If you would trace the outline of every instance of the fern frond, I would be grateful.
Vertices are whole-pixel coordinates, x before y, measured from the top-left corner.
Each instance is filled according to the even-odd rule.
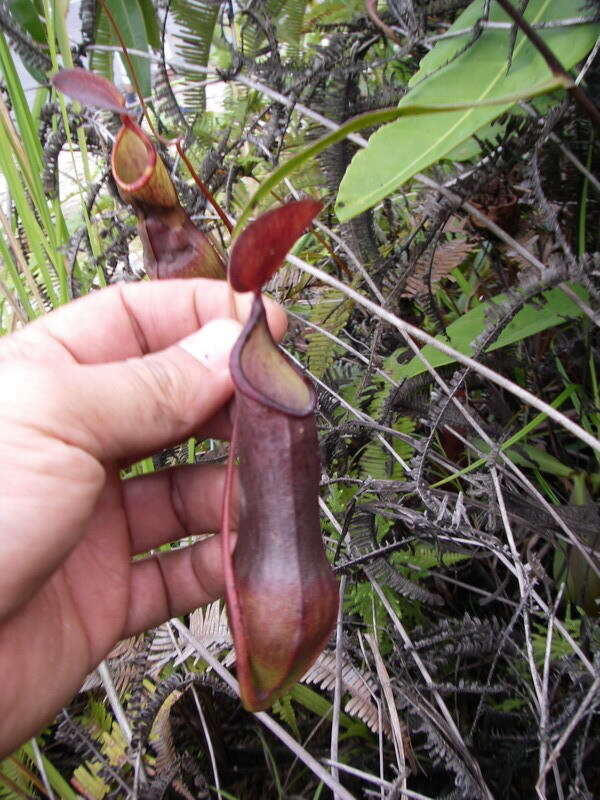
[[[221,4],[220,0],[173,0],[171,8],[177,27],[173,32],[174,49],[178,57],[188,67],[207,66],[216,25]],[[197,112],[205,111],[206,97],[203,75],[186,71],[184,66],[183,73],[186,79],[186,87],[184,93],[186,106]]]
[[[426,636],[419,638],[418,630],[413,633],[413,648],[418,651],[433,650],[436,658],[447,658],[455,655],[478,657],[497,650],[502,633],[502,624],[496,618],[482,619],[466,614],[460,619],[443,618]]]
[[[344,693],[350,694],[350,698],[346,703],[344,709],[346,713],[361,720],[373,731],[378,733],[380,724],[378,709],[374,699],[377,692],[377,683],[368,675],[357,669],[352,663],[346,654],[342,655],[342,689]],[[320,688],[329,690],[333,689],[336,679],[336,656],[334,651],[324,651],[319,657],[315,663],[301,679],[301,682],[317,684]],[[383,732],[388,736],[392,736],[388,721],[383,717]]]
[[[3,800],[10,800],[36,796],[35,793],[35,782],[28,777],[29,773],[33,777],[32,769],[35,765],[22,747],[10,757],[0,761],[0,797]],[[12,783],[14,790],[10,788]]]
[[[242,45],[243,53],[246,58],[253,59],[257,56],[259,48],[268,37],[274,40],[272,21],[277,20],[285,3],[285,0],[266,0],[258,6],[261,8],[261,13],[251,12],[248,17],[242,31]]]
[[[474,249],[474,244],[466,239],[457,238],[441,244],[435,249],[433,256],[427,253],[418,259],[414,270],[407,280],[404,290],[401,294],[402,297],[419,297],[429,294],[430,290],[443,279],[449,275],[452,270],[459,266]]]
[[[58,741],[64,742],[76,752],[82,755],[86,761],[74,772],[74,779],[86,781],[91,775],[99,780],[95,784],[95,788],[100,791],[104,785],[108,793],[110,785],[114,784],[129,795],[129,788],[118,772],[111,764],[108,758],[95,743],[93,737],[84,725],[70,717],[64,709],[56,735]]]
[[[111,52],[93,49],[90,54],[89,60],[91,70],[100,74],[110,80],[113,80],[113,66],[114,54]],[[94,42],[99,45],[109,45],[113,44],[113,34],[107,17],[104,13],[97,14]]]
[[[370,442],[363,449],[359,457],[359,467],[361,476],[367,478],[401,480],[405,477],[405,473],[400,462],[378,438]],[[406,463],[412,457],[414,450],[410,444],[394,436],[389,444],[394,452]],[[392,427],[399,432],[412,435],[416,427],[415,421],[408,417],[402,417],[396,420]],[[389,389],[385,388],[375,395],[371,404],[371,408],[376,407],[388,393]]]
[[[144,640],[143,634],[120,641],[106,657],[109,670],[118,692],[123,693],[135,682],[138,671],[136,661]],[[81,692],[89,691],[101,686],[101,681],[96,670],[88,675],[80,689]]]
[[[286,0],[277,23],[278,38],[281,42],[281,50],[291,61],[296,62],[300,56],[304,18],[307,5],[307,0]]]
[[[376,557],[364,565],[364,570],[369,577],[392,588],[400,594],[411,599],[430,605],[438,606],[443,604],[441,597],[407,578],[392,566],[383,557]],[[373,529],[374,519],[372,514],[359,508],[354,515],[349,527],[350,542],[349,547],[349,555],[353,558],[364,557],[373,547]]]
[[[310,321],[325,331],[337,336],[348,320],[353,303],[344,297],[342,293],[334,289],[327,289],[323,293],[319,302],[311,311],[309,317]],[[312,330],[307,333],[306,338],[308,342],[307,356],[310,370],[317,377],[321,378],[332,363],[336,352],[339,351],[339,346],[325,334],[316,330]]]
[[[285,695],[274,703],[272,709],[273,713],[276,713],[293,732],[299,741],[301,737],[297,722],[296,715],[289,695]]]

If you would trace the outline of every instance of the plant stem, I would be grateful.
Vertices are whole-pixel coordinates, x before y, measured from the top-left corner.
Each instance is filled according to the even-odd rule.
[[[600,111],[587,94],[579,85],[575,84],[572,78],[542,38],[513,6],[509,0],[496,0],[502,9],[510,16],[542,56],[546,62],[550,70],[555,77],[562,77],[569,83],[568,90],[582,110],[586,113],[596,126],[600,129]]]

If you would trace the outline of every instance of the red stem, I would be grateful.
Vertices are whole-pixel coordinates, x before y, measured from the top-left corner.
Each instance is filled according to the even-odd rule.
[[[105,0],[100,0],[100,4],[110,23],[122,49],[123,55],[127,63],[133,84],[145,117],[153,134],[156,138],[160,138],[153,125],[138,81],[136,72],[127,49],[127,47],[120,30]]]
[[[574,83],[571,76],[543,39],[537,32],[512,5],[510,0],[496,0],[508,16],[512,18],[515,23],[541,54],[550,70],[555,77],[563,77],[569,84],[567,90],[596,126],[600,129],[600,111],[583,89]]]
[[[178,152],[189,171],[192,177],[204,196],[211,204],[223,222],[230,234],[233,230],[233,225],[206,185],[197,174],[181,147],[179,138],[174,141],[161,136],[156,130],[153,124],[143,97],[134,67],[128,52],[126,44],[111,12],[104,0],[99,1],[116,35],[128,65],[134,87],[142,108],[144,115],[155,138],[166,146],[171,146],[174,142]]]
[[[211,204],[221,219],[230,234],[233,232],[233,226],[226,214],[214,197],[206,184],[202,180],[196,172],[191,163],[185,154],[182,147],[180,137],[175,142],[177,151],[188,169],[193,179],[205,197]]]

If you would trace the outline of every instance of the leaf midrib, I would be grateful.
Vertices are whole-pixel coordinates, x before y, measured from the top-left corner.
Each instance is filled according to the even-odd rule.
[[[433,150],[438,149],[441,143],[447,140],[463,122],[478,109],[475,107],[463,113],[463,114],[447,132],[430,145],[428,149],[421,153],[409,163],[404,166],[403,172],[413,169],[415,164],[420,162]],[[398,174],[396,176],[367,193],[367,197],[380,197],[382,189],[389,187],[396,188],[399,184]],[[482,93],[472,102],[477,102],[486,98],[504,75],[504,70],[502,67],[498,72],[497,76],[493,79]],[[515,61],[523,46],[528,43],[528,39],[524,35],[518,42],[515,47],[513,61]],[[547,8],[551,0],[546,0],[539,9],[536,16],[530,21],[534,23],[538,21]],[[364,194],[361,198],[361,207],[364,203]]]

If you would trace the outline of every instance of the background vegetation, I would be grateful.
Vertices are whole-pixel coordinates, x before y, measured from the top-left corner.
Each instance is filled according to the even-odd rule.
[[[332,643],[301,683],[267,715],[244,713],[226,680],[234,659],[225,615],[219,603],[118,645],[51,727],[0,764],[0,797],[281,798],[591,798],[600,796],[600,630],[597,623],[600,460],[599,344],[600,266],[596,40],[600,31],[598,3],[581,0],[526,0],[517,6],[580,87],[579,95],[494,2],[459,0],[254,0],[233,4],[211,0],[110,0],[81,3],[80,19],[66,27],[67,0],[1,0],[0,5],[0,172],[6,179],[0,212],[0,330],[4,334],[63,303],[114,281],[144,279],[134,217],[115,192],[107,164],[116,124],[110,115],[69,106],[46,82],[59,65],[83,64],[112,77],[119,44],[110,15],[130,49],[138,83],[164,136],[184,135],[187,154],[226,212],[239,223],[257,210],[303,192],[326,199],[327,208],[269,288],[291,313],[286,348],[317,382],[322,450],[322,520],[328,551],[339,577],[344,609]],[[228,243],[227,234],[171,150],[162,149],[184,203],[196,222]],[[132,467],[127,474],[224,458],[226,444],[191,440]],[[24,95],[18,61],[40,85],[35,93]]]

